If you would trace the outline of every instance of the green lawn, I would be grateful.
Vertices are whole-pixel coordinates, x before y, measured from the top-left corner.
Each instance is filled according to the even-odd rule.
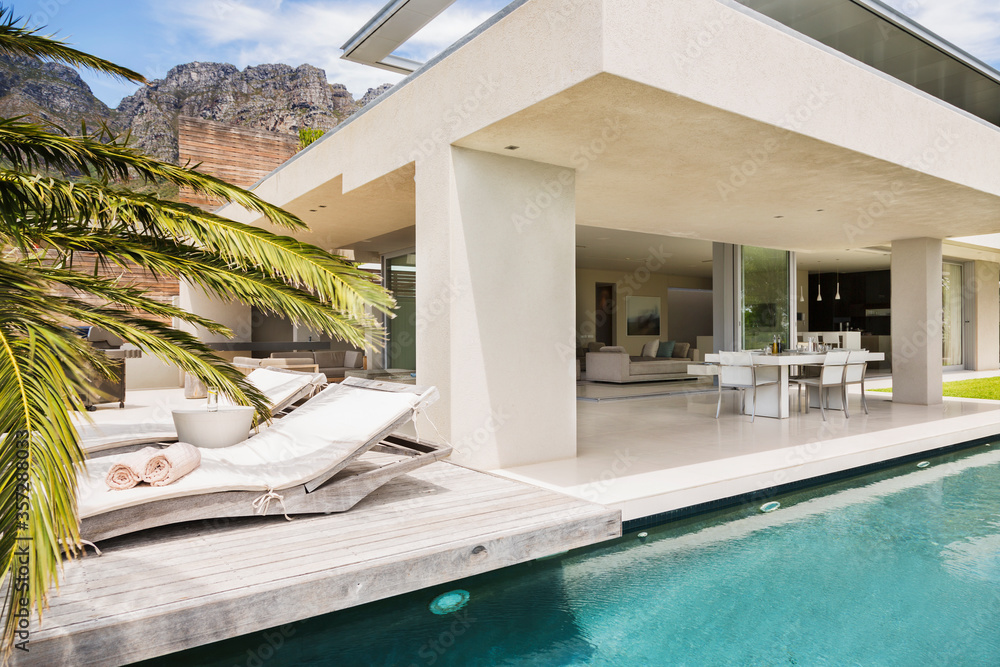
[[[983,378],[948,382],[943,384],[943,395],[947,397],[976,398],[981,399],[1000,400],[1000,377]],[[871,391],[891,392],[891,388],[884,388]]]

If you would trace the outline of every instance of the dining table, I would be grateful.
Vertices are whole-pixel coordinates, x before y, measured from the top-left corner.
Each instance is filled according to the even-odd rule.
[[[751,354],[755,366],[759,368],[773,368],[778,380],[776,384],[763,385],[757,388],[757,398],[756,415],[781,419],[790,418],[789,401],[789,381],[791,368],[806,365],[822,365],[826,357],[826,352],[804,352],[790,351],[777,354],[768,354],[755,352]],[[703,364],[689,364],[688,372],[695,375],[717,375],[720,354],[705,354]],[[885,354],[880,352],[866,352],[865,362],[881,361],[885,360]],[[842,409],[840,395],[830,392],[829,399],[831,409]],[[818,407],[818,395],[809,399]]]

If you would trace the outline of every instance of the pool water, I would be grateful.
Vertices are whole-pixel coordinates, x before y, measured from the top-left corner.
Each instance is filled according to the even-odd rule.
[[[924,469],[914,462],[868,475],[778,497],[780,509],[762,514],[758,503],[648,529],[645,539],[632,532],[617,540],[547,560],[542,560],[149,661],[148,665],[429,665],[901,665],[1000,665],[1000,448],[986,445],[931,459]],[[463,609],[440,616],[427,607],[439,595],[457,588],[471,593]]]

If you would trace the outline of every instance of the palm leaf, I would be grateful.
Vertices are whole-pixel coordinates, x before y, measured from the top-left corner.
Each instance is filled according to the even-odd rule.
[[[146,79],[141,74],[102,59],[69,47],[64,41],[40,35],[40,28],[28,29],[22,17],[15,17],[11,9],[0,6],[0,52],[15,56],[23,56],[41,60],[60,62],[67,65],[83,67],[110,75],[115,78],[136,83],[145,83]]]
[[[147,236],[161,236],[192,243],[243,269],[263,271],[272,277],[308,290],[337,310],[359,320],[364,319],[365,307],[370,304],[384,313],[390,314],[395,304],[390,295],[365,272],[343,258],[292,238],[275,234],[250,225],[239,223],[185,204],[160,200],[154,197],[92,183],[77,184],[49,178],[42,179],[0,170],[0,232],[13,239],[24,234],[17,229],[28,224],[37,225],[36,219],[46,220],[70,217],[89,220],[96,227],[123,226]],[[12,209],[17,215],[3,216],[1,211]]]
[[[44,608],[50,585],[57,581],[63,550],[72,558],[78,549],[77,470],[83,458],[69,412],[82,407],[79,396],[91,373],[113,373],[110,362],[64,326],[70,320],[91,323],[216,387],[235,402],[255,407],[258,419],[269,418],[265,397],[195,336],[172,328],[156,318],[182,321],[228,335],[229,329],[211,320],[155,300],[139,288],[99,274],[115,267],[143,268],[158,276],[176,277],[213,292],[360,345],[377,333],[369,314],[371,307],[391,315],[394,299],[355,264],[319,248],[189,206],[134,192],[118,183],[135,180],[171,184],[257,212],[279,228],[305,230],[303,221],[249,192],[192,169],[155,160],[128,146],[128,137],[113,137],[105,127],[95,134],[72,136],[20,119],[0,119],[0,289],[0,521],[0,580],[6,580],[4,649],[10,651],[20,617]],[[0,5],[0,52],[86,67],[133,81],[143,81],[137,73],[75,50],[58,40],[40,35]],[[74,257],[81,252],[93,253],[97,261],[92,276],[73,270]],[[29,553],[26,596],[19,589],[18,550],[25,545]],[[27,522],[21,521],[19,489],[26,492]],[[28,488],[18,485],[27,473]]]
[[[15,118],[0,120],[0,158],[10,165],[11,175],[3,178],[17,181],[23,187],[30,187],[29,179],[34,178],[42,182],[47,179],[25,172],[33,169],[60,170],[72,173],[78,172],[98,180],[127,180],[134,177],[153,182],[163,181],[187,188],[211,198],[230,202],[263,215],[274,225],[291,229],[305,229],[305,224],[295,216],[243,189],[229,184],[215,177],[149,157],[109,136],[103,128],[96,136],[71,136],[55,133],[37,124]],[[25,178],[18,179],[13,176],[19,173]]]

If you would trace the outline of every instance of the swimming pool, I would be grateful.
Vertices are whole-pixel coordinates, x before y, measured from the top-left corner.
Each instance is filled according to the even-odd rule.
[[[985,445],[930,459],[927,468],[909,464],[779,497],[780,509],[762,514],[757,504],[650,528],[645,539],[632,532],[612,542],[227,641],[143,663],[159,665],[479,665],[1000,665],[1000,446]],[[466,607],[444,616],[431,613],[427,606],[438,594],[454,589],[465,589],[472,595]]]

